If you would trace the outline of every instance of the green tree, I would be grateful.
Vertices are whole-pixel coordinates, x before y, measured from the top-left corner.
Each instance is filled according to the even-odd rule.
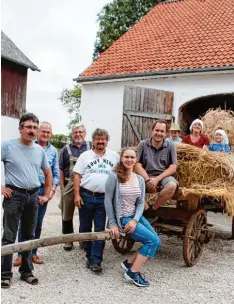
[[[104,51],[115,41],[132,27],[136,23],[153,7],[158,3],[166,1],[164,0],[114,0],[110,3],[105,5],[101,11],[98,15],[99,30],[98,30],[94,47],[93,59],[96,60],[100,54]]]
[[[67,111],[69,115],[70,119],[70,120],[67,126],[68,126],[69,129],[71,129],[71,126],[76,123],[79,123],[81,119],[80,111],[81,97],[82,90],[80,85],[79,84],[75,84],[77,85],[74,85],[73,89],[64,89],[61,94],[59,98],[60,102],[61,100],[62,105]]]
[[[68,143],[71,141],[71,137],[63,134],[56,134],[52,136],[50,140],[50,143],[56,147],[56,148],[61,149]]]

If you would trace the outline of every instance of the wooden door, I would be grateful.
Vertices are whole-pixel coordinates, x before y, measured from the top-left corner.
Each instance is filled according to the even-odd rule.
[[[122,140],[121,147],[133,146],[137,146],[140,140],[145,139],[151,136],[151,131],[153,123],[157,119],[163,119],[171,122],[172,118],[172,114],[174,93],[172,92],[137,86],[125,86],[124,91],[123,111],[122,132]]]

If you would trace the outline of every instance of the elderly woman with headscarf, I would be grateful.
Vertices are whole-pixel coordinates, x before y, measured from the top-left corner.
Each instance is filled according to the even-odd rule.
[[[214,133],[214,140],[208,147],[210,151],[219,152],[225,152],[229,154],[231,154],[230,146],[228,145],[229,143],[228,137],[225,131],[221,129],[217,129]]]
[[[190,134],[183,137],[182,142],[183,143],[192,145],[197,147],[202,148],[209,145],[209,140],[207,136],[202,134],[203,132],[203,122],[199,119],[195,119],[192,123],[190,127]]]

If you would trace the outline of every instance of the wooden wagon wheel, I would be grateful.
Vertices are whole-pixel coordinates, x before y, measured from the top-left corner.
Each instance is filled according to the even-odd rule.
[[[112,239],[112,243],[116,251],[122,254],[126,254],[126,253],[130,252],[134,245],[135,241],[128,236],[123,236],[121,234],[119,239]]]
[[[204,244],[208,242],[209,240],[209,235],[207,225],[207,218],[206,213],[205,211],[201,209],[191,216],[185,230],[185,233],[183,243],[183,257],[186,264],[186,265],[190,267],[196,264],[200,258],[204,248]]]

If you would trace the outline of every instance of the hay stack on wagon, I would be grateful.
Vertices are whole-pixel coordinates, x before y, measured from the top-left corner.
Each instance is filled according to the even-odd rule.
[[[234,216],[234,156],[219,152],[212,152],[189,145],[183,144],[178,144],[177,146],[178,169],[177,176],[183,194],[185,195],[192,194],[201,197],[209,196],[214,198],[221,199],[225,201],[226,212],[230,215]]]
[[[203,121],[204,125],[204,129],[206,133],[210,140],[211,142],[213,139],[213,135],[215,130],[219,128],[223,129],[227,134],[229,139],[229,143],[234,146],[234,112],[230,110],[221,110],[221,108],[216,108],[218,109],[209,109],[206,113],[201,119]]]

